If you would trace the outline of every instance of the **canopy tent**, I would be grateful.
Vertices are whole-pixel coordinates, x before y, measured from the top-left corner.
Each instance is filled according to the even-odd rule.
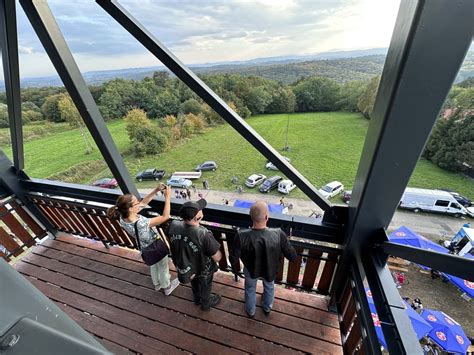
[[[419,315],[408,303],[404,302],[405,308],[408,316],[411,322],[418,339],[420,339],[428,334],[432,330],[432,326]],[[381,327],[381,322],[378,317],[370,289],[366,288],[366,295],[373,320],[377,336],[381,344],[385,348],[387,348],[386,343]]]
[[[421,315],[434,328],[429,332],[428,336],[444,350],[448,352],[465,354],[470,344],[470,342],[462,328],[455,320],[443,312],[429,309],[424,309]]]
[[[411,246],[443,253],[448,253],[448,250],[440,245],[414,232],[410,229],[404,226],[402,226],[394,231],[389,235],[389,240],[392,242],[405,245]]]
[[[286,214],[288,211],[287,207],[284,206],[279,204],[268,204],[268,206],[270,213],[279,213]],[[255,202],[256,201],[236,200],[235,201],[233,205],[234,207],[245,208],[249,209]]]

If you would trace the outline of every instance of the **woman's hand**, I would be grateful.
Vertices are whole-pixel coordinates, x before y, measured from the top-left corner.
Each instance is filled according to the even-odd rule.
[[[171,187],[169,186],[163,185],[164,187],[163,191],[164,193],[165,199],[170,199],[171,195]]]

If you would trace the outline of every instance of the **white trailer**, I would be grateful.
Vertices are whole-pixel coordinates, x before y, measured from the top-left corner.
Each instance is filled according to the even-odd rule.
[[[399,205],[399,207],[413,210],[415,212],[423,211],[430,212],[434,212],[448,214],[458,217],[468,214],[467,210],[463,206],[459,204],[451,194],[445,191],[414,188],[406,188]]]
[[[202,174],[202,172],[200,171],[192,171],[190,172],[175,172],[171,175],[174,177],[181,177],[187,179],[197,179],[201,178]]]

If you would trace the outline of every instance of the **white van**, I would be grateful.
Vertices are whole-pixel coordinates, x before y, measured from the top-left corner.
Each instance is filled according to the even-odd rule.
[[[290,180],[283,180],[279,183],[278,188],[279,193],[288,194],[297,186]]]
[[[445,191],[414,188],[406,188],[399,205],[399,207],[413,210],[415,212],[423,211],[443,213],[453,215],[456,217],[464,216],[468,213],[465,208],[457,202],[455,198],[449,193]]]

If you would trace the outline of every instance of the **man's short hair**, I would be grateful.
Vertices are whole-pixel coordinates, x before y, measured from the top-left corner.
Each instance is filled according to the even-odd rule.
[[[257,201],[252,205],[250,209],[250,213],[251,219],[255,222],[261,222],[265,221],[268,214],[268,208],[267,204],[263,201]]]

